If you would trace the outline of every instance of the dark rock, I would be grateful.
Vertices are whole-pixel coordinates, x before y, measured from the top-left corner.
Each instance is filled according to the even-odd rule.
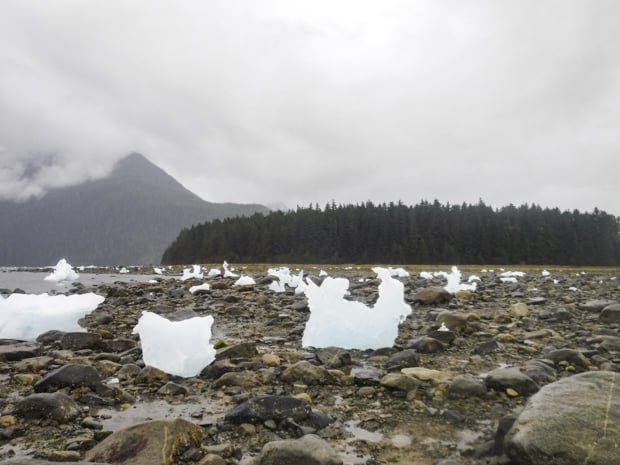
[[[178,395],[185,395],[189,394],[189,390],[186,387],[173,382],[168,382],[157,391],[159,395],[169,395],[173,396]]]
[[[102,339],[100,335],[95,333],[81,332],[67,332],[61,337],[60,342],[62,348],[68,350],[96,349],[100,349],[102,345]]]
[[[571,365],[587,369],[590,365],[589,361],[586,358],[580,351],[573,349],[560,349],[547,352],[544,357],[552,361],[556,364],[558,364],[563,361],[570,363]]]
[[[423,336],[418,338],[417,338],[410,342],[409,346],[414,349],[419,353],[426,354],[432,354],[442,352],[445,348],[445,344],[438,340],[428,336]]]
[[[509,388],[514,389],[520,396],[528,396],[538,391],[539,387],[534,380],[521,371],[518,367],[509,367],[507,368],[500,368],[490,371],[485,379],[485,381],[488,387],[495,390],[504,392]]]
[[[417,351],[413,349],[407,349],[402,351],[394,353],[390,356],[386,362],[386,366],[388,370],[399,370],[403,368],[411,367],[415,367],[419,366],[420,362],[420,357]]]
[[[379,385],[383,373],[377,369],[372,367],[354,367],[350,373],[353,378],[355,384],[359,386],[374,386]]]
[[[40,344],[32,342],[16,342],[5,345],[0,345],[0,361],[16,361],[34,357],[41,355],[42,349]]]
[[[483,342],[477,344],[474,348],[474,353],[481,355],[486,355],[503,349],[504,346],[496,340],[491,340]]]
[[[163,371],[155,367],[149,366],[144,366],[136,376],[133,383],[140,384],[145,384],[149,385],[158,384],[162,384],[168,381],[168,375]]]
[[[331,369],[340,368],[351,364],[351,354],[344,349],[335,347],[328,347],[326,348],[318,349],[316,352],[316,357],[326,368]]]
[[[504,449],[515,465],[580,465],[584,464],[613,465],[618,464],[618,437],[620,437],[620,374],[612,372],[601,371],[578,374],[547,385],[531,397],[504,440]]]
[[[85,365],[69,364],[71,365],[65,365],[47,374],[33,386],[35,392],[52,392],[64,387],[68,387],[72,388],[82,386],[88,387],[94,391],[99,391],[109,389],[102,382],[100,375],[93,367]]]
[[[65,332],[57,330],[50,330],[41,334],[36,338],[36,342],[43,344],[51,344],[61,340],[65,333]]]
[[[217,352],[215,359],[218,361],[220,360],[229,359],[233,360],[236,359],[249,359],[258,356],[258,352],[254,343],[247,342],[225,348]]]
[[[448,397],[453,398],[459,398],[480,397],[487,393],[487,389],[486,384],[481,380],[471,375],[457,375],[448,386]]]
[[[524,373],[531,378],[540,386],[556,381],[557,379],[555,370],[550,366],[542,361],[536,360],[532,360],[527,363]]]
[[[262,396],[252,398],[242,403],[226,414],[225,418],[228,422],[236,424],[249,423],[258,424],[270,419],[278,422],[289,419],[298,422],[308,418],[311,412],[310,406],[303,400],[297,398],[285,396]]]
[[[604,299],[600,299],[598,300],[590,300],[580,305],[579,304],[579,308],[586,311],[598,313],[606,307],[613,304],[617,304],[617,301]]]
[[[257,384],[257,379],[256,375],[252,372],[248,371],[244,371],[240,372],[229,372],[224,374],[216,380],[214,382],[212,387],[216,389],[225,386],[239,386],[245,388],[251,388]]]
[[[61,392],[53,393],[41,393],[33,394],[19,401],[15,406],[15,413],[20,416],[27,419],[48,419],[56,421],[59,423],[66,423],[72,420],[79,415],[80,409],[78,405],[72,398]]]
[[[122,353],[130,350],[138,346],[135,340],[124,338],[113,338],[115,339],[107,340],[103,341],[102,345],[102,349],[106,351],[117,353]]]
[[[599,322],[605,324],[616,324],[620,323],[620,304],[611,304],[602,309],[601,313],[599,315]]]
[[[289,465],[293,464],[302,465],[342,465],[342,459],[331,447],[327,442],[315,435],[306,435],[299,439],[293,439],[277,441],[273,441],[266,444],[254,461],[252,465]]]
[[[413,298],[414,302],[417,302],[425,305],[440,304],[449,302],[453,297],[453,295],[442,287],[430,287],[424,288],[418,290]]]
[[[620,337],[610,336],[605,336],[603,342],[599,346],[599,348],[603,349],[608,352],[620,352]]]
[[[441,329],[442,330],[435,330],[429,331],[428,336],[438,340],[448,345],[452,343],[455,339],[456,335],[453,331]]]

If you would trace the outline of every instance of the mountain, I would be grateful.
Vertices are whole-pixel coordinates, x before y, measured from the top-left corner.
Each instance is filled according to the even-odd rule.
[[[166,247],[175,239],[181,229],[212,219],[248,215],[258,212],[267,213],[269,208],[256,204],[213,203],[205,201],[185,188],[173,178],[140,154],[134,153],[119,161],[107,177],[73,186],[51,190],[41,198],[32,198],[26,202],[0,201],[0,266],[42,266],[54,264],[63,257],[75,265],[158,264]]]

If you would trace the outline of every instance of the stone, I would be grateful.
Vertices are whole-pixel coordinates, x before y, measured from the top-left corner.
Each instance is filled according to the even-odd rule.
[[[315,435],[310,434],[298,439],[292,439],[277,441],[273,441],[266,444],[253,462],[253,465],[288,465],[292,464],[303,465],[342,465],[343,461],[339,454],[336,453],[327,442]]]
[[[504,450],[515,465],[580,465],[584,464],[613,465],[618,464],[618,439],[620,435],[620,373],[599,371],[584,373],[568,377],[547,385],[531,397],[504,439]]]
[[[182,419],[168,420],[161,419],[140,423],[116,432],[109,436],[84,455],[86,460],[115,464],[132,465],[171,465],[177,463],[178,454],[190,446],[199,447],[202,441],[208,432],[196,424]]]
[[[454,378],[455,374],[451,372],[447,371],[443,371],[430,369],[422,367],[413,367],[411,368],[405,368],[401,370],[402,373],[413,377],[418,379],[422,381],[431,381],[437,384],[449,383]]]
[[[56,421],[59,423],[66,423],[72,420],[78,416],[80,412],[79,406],[72,398],[61,392],[53,393],[40,393],[32,394],[16,403],[15,408],[15,412],[17,415],[27,419],[47,419]]]
[[[590,366],[590,363],[584,355],[580,351],[573,349],[558,349],[548,352],[544,357],[552,361],[556,364],[558,364],[561,362],[566,361],[572,365],[586,369]]]
[[[257,377],[253,372],[247,371],[241,372],[229,372],[224,374],[216,380],[215,380],[213,384],[213,388],[219,388],[225,386],[237,386],[245,388],[249,388],[254,387],[257,383]]]
[[[353,378],[354,384],[361,386],[374,386],[379,385],[382,374],[384,373],[373,367],[356,367],[352,368],[350,373]]]
[[[314,365],[307,361],[301,361],[294,364],[288,368],[281,374],[280,378],[283,382],[290,383],[302,383],[308,385],[320,384],[318,385],[332,384],[336,384],[336,379],[328,370],[323,367]]]
[[[458,333],[464,332],[468,331],[469,327],[468,321],[469,317],[467,314],[451,312],[449,311],[443,311],[437,315],[436,322],[441,325],[442,323],[446,327],[451,331]]]
[[[504,347],[499,341],[494,339],[494,340],[485,341],[477,344],[474,348],[474,352],[479,355],[487,355],[493,352],[498,351],[503,349]]]
[[[402,373],[389,373],[381,378],[380,384],[384,387],[389,389],[393,389],[401,391],[408,392],[418,388],[421,383],[417,379],[411,376],[406,375]]]
[[[227,463],[221,456],[214,454],[207,454],[196,464],[199,465],[226,465]]]
[[[40,356],[38,357],[27,358],[15,363],[13,366],[17,371],[24,372],[28,372],[35,373],[45,369],[49,367],[54,361],[53,357],[46,356]]]
[[[493,370],[487,374],[485,381],[488,388],[503,392],[510,388],[516,391],[520,396],[527,396],[533,394],[539,390],[538,384],[531,378],[524,373],[517,367],[508,367],[506,368],[500,368]]]
[[[170,381],[157,390],[158,394],[163,395],[169,395],[173,396],[180,395],[188,395],[190,391],[186,387]]]
[[[135,384],[145,384],[149,385],[158,384],[162,384],[168,381],[168,375],[163,371],[155,367],[154,367],[148,365],[143,368],[140,371],[136,376],[134,380]]]
[[[486,384],[480,379],[471,375],[457,375],[448,386],[447,394],[449,398],[459,398],[480,397],[486,394],[487,390]]]
[[[442,287],[428,287],[419,289],[415,294],[413,298],[414,302],[416,302],[424,305],[441,304],[449,302],[453,297],[453,295]]]
[[[100,335],[95,333],[81,332],[66,332],[59,341],[62,349],[75,351],[85,349],[100,349],[102,345],[102,339]]]
[[[429,336],[422,336],[412,340],[409,344],[409,346],[419,353],[424,354],[432,354],[441,352],[446,348],[445,344],[438,340]]]
[[[306,419],[311,414],[311,409],[307,402],[303,400],[287,396],[258,396],[250,399],[242,403],[226,414],[225,419],[229,422],[236,424],[249,423],[258,424],[270,419],[280,422],[289,418],[295,421],[300,421]]]
[[[351,365],[351,354],[346,350],[341,348],[335,347],[327,347],[318,349],[316,353],[316,357],[326,368],[331,369],[341,368],[341,367]]]
[[[0,361],[8,361],[8,362],[21,360],[36,357],[41,355],[42,349],[40,344],[33,342],[17,342],[12,344],[0,345]]]
[[[582,304],[578,305],[580,309],[595,313],[598,313],[606,307],[613,304],[617,304],[618,302],[613,300],[603,299],[597,299],[595,300],[589,300]]]
[[[601,313],[599,315],[599,322],[605,324],[616,324],[620,323],[620,304],[611,304],[602,309]]]
[[[69,364],[61,367],[47,374],[33,386],[35,392],[53,392],[60,388],[69,387],[71,388],[83,386],[89,387],[92,391],[104,391],[108,389],[103,383],[99,373],[92,367],[87,365]]]
[[[281,365],[281,361],[280,357],[276,354],[271,353],[267,353],[262,355],[261,360],[263,364],[264,365],[268,367],[276,367]]]
[[[420,357],[417,351],[413,349],[408,349],[395,353],[390,356],[386,362],[386,366],[388,370],[399,370],[403,368],[414,367],[419,366],[420,362]]]
[[[258,352],[256,346],[256,344],[247,342],[227,347],[217,352],[215,359],[219,361],[219,360],[230,359],[247,359],[252,358],[258,356]]]
[[[508,312],[509,315],[514,318],[524,318],[530,315],[530,311],[528,307],[525,303],[517,303],[510,306]]]

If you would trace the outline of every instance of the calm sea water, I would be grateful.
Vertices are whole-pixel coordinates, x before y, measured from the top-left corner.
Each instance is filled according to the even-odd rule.
[[[73,283],[81,283],[88,287],[95,285],[107,284],[119,281],[126,282],[147,282],[152,279],[157,278],[163,278],[159,275],[142,274],[98,273],[79,272],[79,278],[73,282],[63,283],[50,282],[43,279],[50,274],[50,271],[41,272],[39,271],[16,271],[9,269],[4,269],[0,268],[0,290],[8,290],[11,292],[15,289],[21,289],[27,293],[32,294],[48,293],[53,294],[61,294],[66,293],[73,288]]]

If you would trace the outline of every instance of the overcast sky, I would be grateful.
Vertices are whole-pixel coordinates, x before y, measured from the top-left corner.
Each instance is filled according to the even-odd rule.
[[[206,200],[295,204],[401,200],[411,205],[423,199],[454,203],[485,201],[495,207],[526,202],[564,209],[592,210],[595,206],[620,216],[620,3],[616,0],[505,0],[305,1],[281,0],[163,1],[3,0],[0,4],[0,197],[21,197],[106,174],[116,160],[134,151],[140,152]]]

